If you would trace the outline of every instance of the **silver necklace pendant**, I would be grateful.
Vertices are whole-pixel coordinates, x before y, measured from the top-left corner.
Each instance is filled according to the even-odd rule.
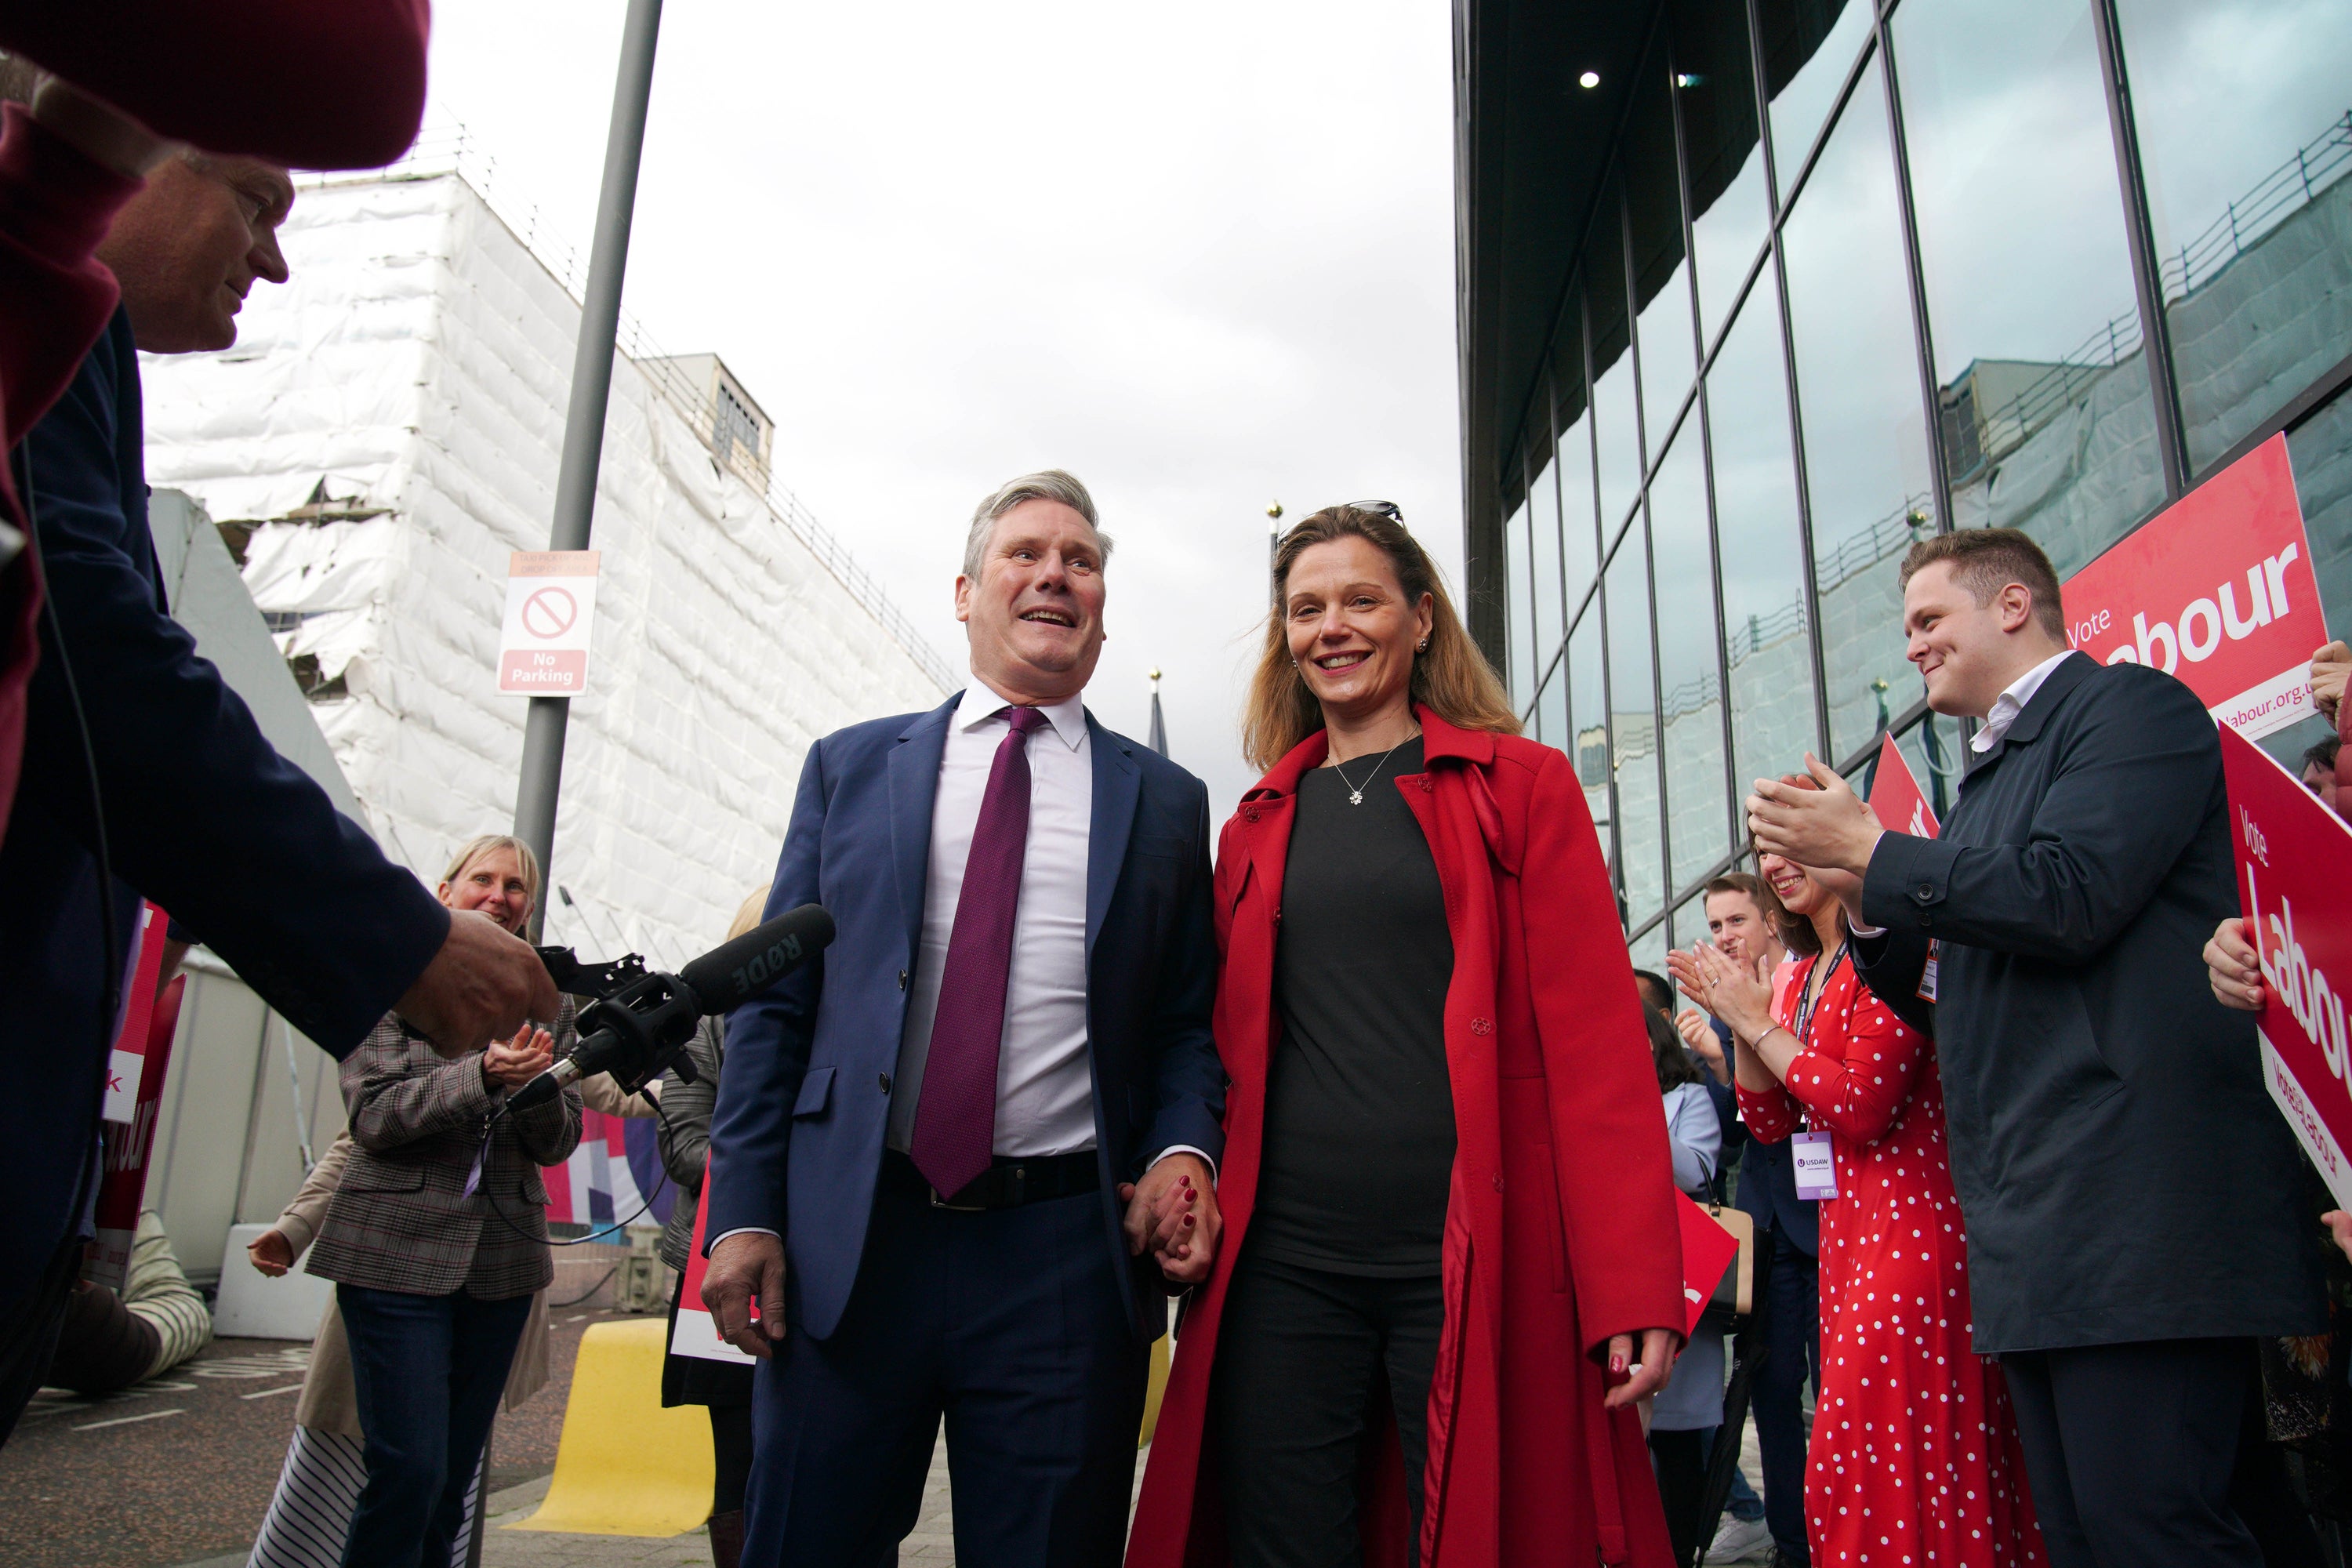
[[[1360,805],[1363,797],[1360,790],[1352,790],[1349,797],[1349,804],[1353,805]]]

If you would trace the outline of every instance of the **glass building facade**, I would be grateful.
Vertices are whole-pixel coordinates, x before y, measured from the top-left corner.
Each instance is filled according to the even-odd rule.
[[[1940,530],[1996,525],[2024,529],[2069,575],[2219,468],[2285,430],[2330,626],[2352,633],[2352,8],[2342,0],[1675,0],[1632,5],[1612,38],[1548,26],[1533,7],[1456,3],[1469,589],[1474,630],[1507,677],[1530,733],[1572,756],[1602,836],[1637,963],[1703,934],[1702,884],[1743,859],[1739,802],[1753,777],[1797,769],[1808,750],[1860,779],[1890,731],[1941,809],[1958,780],[1965,727],[1928,714],[1901,632],[1897,563],[1913,541]],[[2264,742],[2287,757],[2315,737],[2296,730]]]

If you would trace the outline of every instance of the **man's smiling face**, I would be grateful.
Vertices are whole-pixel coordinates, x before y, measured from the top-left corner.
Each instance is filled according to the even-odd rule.
[[[1082,690],[1095,669],[1102,643],[1105,589],[1099,538],[1078,511],[1058,501],[1033,498],[996,520],[976,579],[959,574],[956,586],[956,616],[967,625],[973,671],[1006,698],[1041,703],[1057,702]]]

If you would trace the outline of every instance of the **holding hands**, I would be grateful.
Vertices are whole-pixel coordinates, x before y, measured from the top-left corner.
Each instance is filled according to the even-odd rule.
[[[1189,1287],[1204,1282],[1213,1268],[1223,1222],[1207,1163],[1198,1155],[1179,1152],[1158,1161],[1137,1184],[1120,1184],[1117,1194],[1125,1205],[1124,1230],[1130,1257],[1150,1251],[1170,1282]]]

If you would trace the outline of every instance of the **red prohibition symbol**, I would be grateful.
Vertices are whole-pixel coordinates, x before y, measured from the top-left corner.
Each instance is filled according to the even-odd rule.
[[[576,620],[578,612],[577,601],[567,590],[557,586],[546,586],[534,591],[525,601],[520,613],[520,625],[529,635],[543,640],[551,640],[569,631]]]

